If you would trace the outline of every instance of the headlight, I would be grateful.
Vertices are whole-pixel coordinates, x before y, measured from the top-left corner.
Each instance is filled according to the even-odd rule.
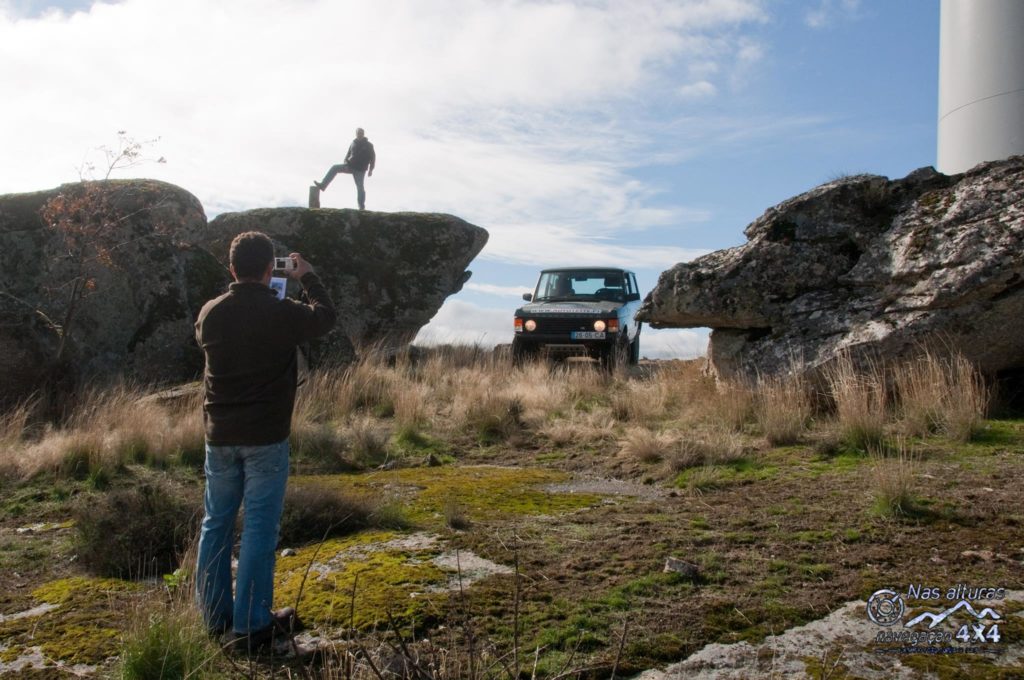
[[[604,320],[596,320],[593,325],[594,330],[598,332],[604,332],[606,329],[606,324]]]
[[[525,321],[524,328],[525,326],[526,331],[533,331],[537,328],[536,320],[530,319]]]

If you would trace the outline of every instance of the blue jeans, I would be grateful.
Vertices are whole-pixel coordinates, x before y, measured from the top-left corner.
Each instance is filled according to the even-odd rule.
[[[346,164],[339,164],[331,167],[325,176],[321,183],[321,189],[325,190],[331,182],[339,173],[352,174],[357,190],[357,201],[360,209],[365,209],[365,199],[366,197],[364,185],[366,170],[355,170],[351,168]]]
[[[196,596],[208,627],[215,631],[227,630],[230,625],[238,634],[248,634],[268,627],[272,620],[273,585],[275,554],[288,474],[289,440],[274,444],[259,446],[206,446],[205,473],[206,477],[205,516],[202,525],[196,571]],[[236,593],[232,599],[231,559],[236,517],[244,502],[244,520],[238,564]]]

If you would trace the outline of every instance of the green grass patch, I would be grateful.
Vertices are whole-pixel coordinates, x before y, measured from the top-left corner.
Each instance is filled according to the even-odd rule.
[[[677,475],[674,481],[676,487],[700,491],[706,491],[724,488],[736,485],[744,485],[772,478],[779,472],[779,467],[775,465],[767,465],[752,459],[744,458],[722,465],[707,465],[684,470]]]

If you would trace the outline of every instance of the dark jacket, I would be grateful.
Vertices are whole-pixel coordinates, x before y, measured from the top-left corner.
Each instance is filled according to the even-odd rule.
[[[375,151],[373,145],[366,137],[360,138],[356,137],[351,143],[345,158],[345,163],[350,169],[358,171],[364,171],[375,166]]]
[[[204,304],[195,325],[197,341],[206,355],[204,417],[207,442],[212,445],[263,445],[279,442],[289,437],[297,380],[297,345],[328,332],[334,325],[336,315],[327,291],[316,275],[311,272],[302,277],[301,282],[310,301],[308,305],[289,299],[279,300],[272,289],[258,282],[236,282],[231,284],[227,293]]]

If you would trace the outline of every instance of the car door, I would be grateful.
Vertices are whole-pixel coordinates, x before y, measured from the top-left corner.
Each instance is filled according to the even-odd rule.
[[[623,306],[620,311],[622,323],[628,325],[629,331],[629,338],[631,342],[636,336],[638,325],[635,317],[641,305],[641,300],[635,277],[632,272],[624,272],[624,276],[626,288],[626,302]]]

